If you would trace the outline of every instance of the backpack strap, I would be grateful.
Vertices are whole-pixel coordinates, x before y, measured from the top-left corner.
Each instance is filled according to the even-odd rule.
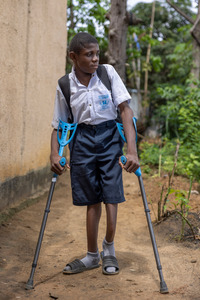
[[[97,71],[97,75],[102,82],[109,91],[111,91],[111,95],[112,94],[111,85],[110,79],[109,79],[107,71],[105,66],[103,65],[99,65]]]
[[[69,118],[68,116],[68,121],[69,123],[73,123],[73,116],[70,104],[70,96],[71,94],[70,89],[70,85],[69,74],[67,74],[65,75],[58,80],[58,83],[65,98],[67,103],[70,114]]]
[[[106,87],[111,93],[111,96],[113,100],[112,94],[112,91],[110,79],[109,79],[107,71],[105,66],[103,65],[99,65],[97,70],[97,74],[99,78]],[[116,122],[121,123],[122,123],[122,121],[119,108],[117,108],[117,117]]]

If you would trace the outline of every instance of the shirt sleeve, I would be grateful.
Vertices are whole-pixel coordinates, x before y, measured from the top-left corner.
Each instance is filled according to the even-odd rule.
[[[131,97],[126,88],[123,82],[118,74],[112,65],[106,64],[105,65],[111,83],[112,95],[113,101],[116,107],[123,102],[127,101],[130,102],[131,98]]]
[[[67,123],[68,119],[68,117],[70,114],[68,106],[66,102],[66,100],[59,86],[60,85],[57,85],[56,92],[54,107],[54,111],[52,123],[51,124],[53,128],[58,129],[59,120],[63,120],[62,121]]]

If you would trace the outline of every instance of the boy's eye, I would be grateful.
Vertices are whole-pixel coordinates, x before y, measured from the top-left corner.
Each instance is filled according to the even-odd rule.
[[[98,57],[99,56],[99,52],[98,51],[95,55],[93,52],[89,52],[85,55],[87,55],[87,57],[92,57],[90,56],[96,55]]]

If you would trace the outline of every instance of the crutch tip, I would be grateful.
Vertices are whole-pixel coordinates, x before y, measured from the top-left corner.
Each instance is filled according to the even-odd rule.
[[[26,284],[25,289],[28,290],[34,289],[33,282],[33,280],[28,280],[28,282]]]
[[[165,282],[166,281],[162,281],[161,283],[160,281],[160,292],[161,294],[165,294],[169,293],[168,288]]]

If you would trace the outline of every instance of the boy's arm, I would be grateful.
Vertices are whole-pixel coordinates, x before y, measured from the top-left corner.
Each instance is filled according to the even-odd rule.
[[[59,144],[57,138],[57,130],[55,129],[53,129],[51,137],[51,152],[50,157],[51,167],[51,171],[55,172],[56,174],[60,175],[64,172],[65,168],[60,165],[60,162],[61,156],[59,156]],[[66,164],[67,168],[70,168],[68,162]]]
[[[131,173],[136,171],[139,167],[139,162],[137,153],[136,142],[136,136],[135,129],[133,123],[133,113],[127,102],[124,102],[119,105],[119,107],[122,121],[124,130],[124,132],[127,142],[127,152],[126,156],[127,160],[126,164],[124,165],[120,162],[119,161],[120,164],[126,171]]]

